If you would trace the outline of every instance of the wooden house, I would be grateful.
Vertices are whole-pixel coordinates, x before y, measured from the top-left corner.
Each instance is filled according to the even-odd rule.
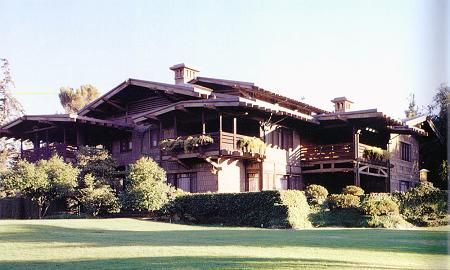
[[[381,192],[406,189],[419,181],[418,148],[417,137],[428,135],[420,126],[422,121],[401,122],[375,110],[351,111],[351,101],[343,97],[334,99],[335,111],[330,112],[261,88],[248,82],[201,77],[195,69],[180,64],[169,68],[175,72],[175,85],[142,80],[128,79],[80,110],[78,114],[26,115],[1,127],[1,136],[33,142],[33,149],[21,149],[22,158],[32,161],[48,158],[55,153],[63,157],[67,161],[72,161],[77,147],[85,145],[103,147],[110,151],[119,164],[119,170],[126,171],[128,165],[143,156],[150,156],[166,170],[169,183],[188,192],[239,192],[272,189],[303,189],[307,184],[316,183],[326,186],[331,192],[339,192],[344,185],[354,184],[362,187],[367,191]]]

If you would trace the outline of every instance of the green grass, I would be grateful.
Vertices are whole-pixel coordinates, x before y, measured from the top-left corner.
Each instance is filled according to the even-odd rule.
[[[0,270],[11,269],[208,269],[212,268],[231,269],[372,269],[445,269],[450,265],[447,242],[448,228],[428,230],[342,229],[274,230],[251,228],[244,228],[178,225],[130,219],[90,219],[86,220],[8,220],[0,221]]]

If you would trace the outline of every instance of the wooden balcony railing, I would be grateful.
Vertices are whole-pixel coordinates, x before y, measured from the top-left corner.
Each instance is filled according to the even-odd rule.
[[[36,162],[39,160],[49,160],[52,156],[57,155],[61,157],[67,161],[74,160],[76,156],[77,147],[72,146],[58,143],[52,143],[47,147],[43,147],[36,149],[22,150],[22,158],[30,162]]]
[[[354,159],[354,148],[352,143],[342,143],[338,144],[332,144],[313,146],[302,146],[300,150],[300,159],[304,162],[309,162],[335,160]]]
[[[205,134],[203,135],[208,135],[215,141],[211,144],[206,145],[202,146],[199,146],[193,149],[190,149],[189,153],[198,153],[211,151],[226,150],[232,152],[242,150],[238,146],[238,142],[248,136],[237,134],[230,133],[221,131],[223,132],[214,132]],[[163,154],[168,154],[166,155],[175,154],[180,154],[185,153],[184,149],[178,148],[171,151],[163,150]],[[194,134],[196,135],[182,136],[178,137],[183,140],[190,136],[195,137],[202,135],[203,134]]]
[[[353,143],[341,143],[339,144],[332,144],[312,146],[302,146],[300,150],[300,160],[306,163],[311,162],[322,161],[345,160],[355,160],[355,155]],[[364,153],[366,149],[367,150],[373,149],[374,147],[365,144],[359,143],[358,146],[357,160],[363,162],[386,166],[388,160],[377,160],[368,158]]]

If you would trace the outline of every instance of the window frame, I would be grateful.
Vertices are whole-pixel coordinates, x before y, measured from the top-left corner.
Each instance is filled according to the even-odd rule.
[[[400,159],[403,161],[411,162],[412,160],[412,148],[410,143],[402,142],[400,142]]]

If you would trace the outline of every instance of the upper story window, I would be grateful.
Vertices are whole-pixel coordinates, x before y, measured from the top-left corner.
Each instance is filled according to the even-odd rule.
[[[288,149],[293,148],[293,130],[286,128],[278,128],[274,130],[269,134],[267,143],[272,145],[274,147],[278,146],[277,147],[281,149],[290,150]]]
[[[411,145],[407,143],[403,142],[400,142],[400,156],[401,160],[407,161],[411,161]]]
[[[120,144],[120,152],[124,153],[125,152],[130,152],[132,149],[132,142],[131,138],[124,138],[126,139],[121,139]]]

